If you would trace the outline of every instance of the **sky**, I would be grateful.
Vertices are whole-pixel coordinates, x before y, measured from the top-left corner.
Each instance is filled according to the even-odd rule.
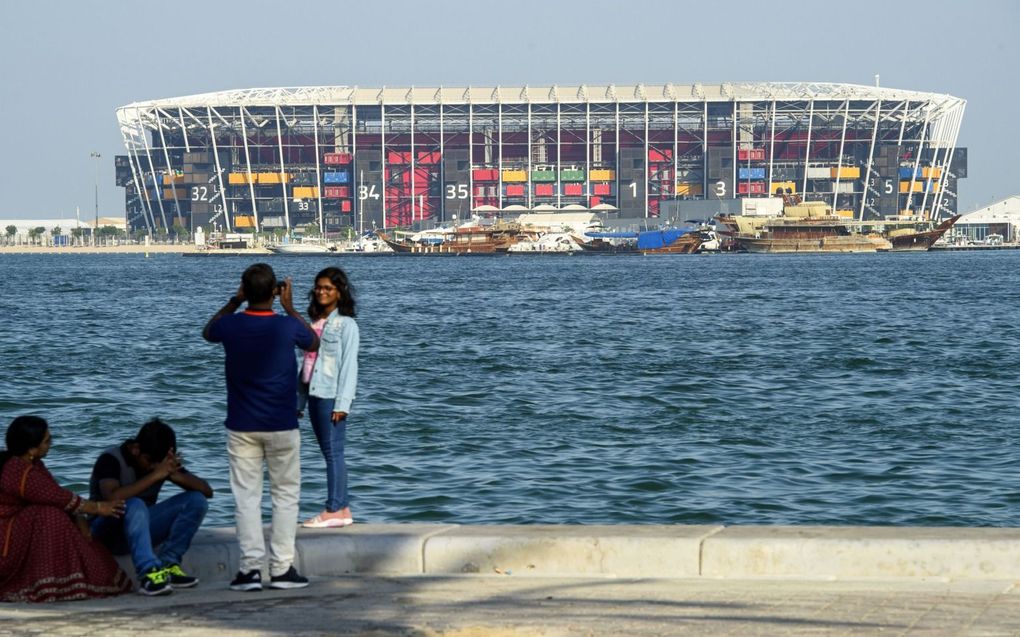
[[[0,11],[0,173],[0,219],[70,218],[80,206],[83,218],[93,214],[97,167],[100,216],[123,216],[124,191],[114,185],[113,156],[125,153],[114,109],[136,101],[239,88],[330,85],[409,86],[636,84],[798,81],[873,84],[876,73],[885,87],[950,94],[968,101],[958,145],[968,147],[970,176],[959,183],[960,210],[965,212],[1020,193],[1016,151],[1020,146],[1020,126],[1013,120],[1020,97],[1020,3],[1010,0],[904,2],[867,0],[847,2],[731,0],[727,2],[564,0],[338,1],[190,0],[156,3],[121,0],[1,0]]]

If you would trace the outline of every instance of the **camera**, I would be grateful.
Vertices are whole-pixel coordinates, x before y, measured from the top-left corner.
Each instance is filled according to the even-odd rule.
[[[286,286],[286,282],[284,281],[281,281],[277,282],[275,290],[277,294],[280,294]]]

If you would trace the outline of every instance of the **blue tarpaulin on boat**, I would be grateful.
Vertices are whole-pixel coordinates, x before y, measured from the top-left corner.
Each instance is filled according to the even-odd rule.
[[[690,232],[692,229],[665,229],[661,230],[645,231],[638,233],[638,241],[637,248],[643,250],[661,248],[670,245],[682,236]]]

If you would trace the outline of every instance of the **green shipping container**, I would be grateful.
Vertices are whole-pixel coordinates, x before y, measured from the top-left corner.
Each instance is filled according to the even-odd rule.
[[[584,181],[584,171],[580,170],[562,170],[561,173],[561,180],[567,182],[575,182]]]
[[[556,175],[555,171],[542,170],[540,171],[531,171],[531,182],[556,182]]]

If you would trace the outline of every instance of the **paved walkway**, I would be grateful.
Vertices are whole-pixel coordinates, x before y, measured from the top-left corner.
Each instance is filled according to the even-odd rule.
[[[0,605],[0,635],[112,636],[160,633],[173,636],[342,635],[369,637],[559,637],[694,635],[927,635],[1020,636],[1020,588],[1013,582],[854,581],[669,579],[560,578],[479,575],[444,577],[415,576],[316,578],[306,590],[237,593],[226,590],[224,582],[215,582],[155,599],[134,594],[108,600],[40,605]]]

